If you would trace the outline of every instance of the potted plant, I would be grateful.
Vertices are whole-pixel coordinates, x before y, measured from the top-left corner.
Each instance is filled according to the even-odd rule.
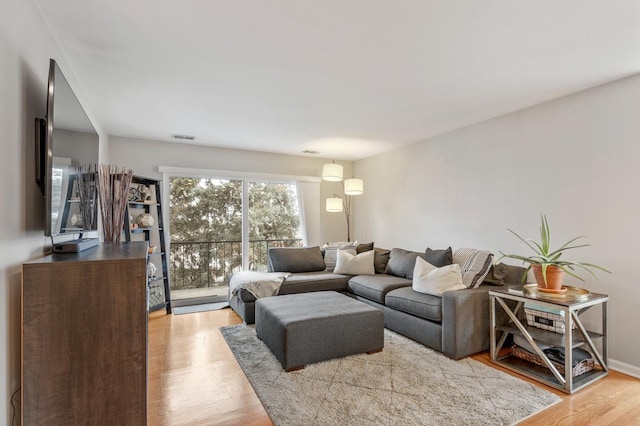
[[[596,279],[598,278],[592,269],[597,269],[609,273],[611,272],[600,266],[589,263],[572,261],[561,258],[565,251],[588,246],[590,244],[585,244],[571,245],[576,241],[586,236],[581,236],[575,237],[556,249],[551,249],[550,240],[550,230],[546,215],[541,215],[540,238],[540,243],[530,239],[525,239],[509,228],[508,230],[512,233],[532,250],[536,254],[529,256],[524,256],[513,254],[505,254],[501,252],[501,258],[512,258],[529,264],[528,268],[523,277],[523,281],[530,269],[533,270],[539,288],[544,291],[557,292],[564,292],[562,287],[564,272],[584,282],[584,279],[577,275],[576,269],[581,269],[589,273]]]

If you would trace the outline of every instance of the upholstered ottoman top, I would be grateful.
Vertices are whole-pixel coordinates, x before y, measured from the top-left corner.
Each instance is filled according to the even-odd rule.
[[[384,320],[382,311],[337,292],[325,291],[309,293],[288,295],[257,299],[256,304],[256,331],[258,336],[268,346],[285,369],[289,371],[303,367],[307,364],[364,352],[372,353],[382,350],[384,343]]]

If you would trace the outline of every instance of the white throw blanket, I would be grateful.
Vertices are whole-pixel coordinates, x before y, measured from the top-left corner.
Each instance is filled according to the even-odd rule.
[[[237,297],[238,290],[245,289],[255,297],[258,298],[274,296],[278,294],[283,281],[292,274],[285,272],[275,272],[271,273],[267,272],[241,271],[232,276],[229,283],[231,298]]]

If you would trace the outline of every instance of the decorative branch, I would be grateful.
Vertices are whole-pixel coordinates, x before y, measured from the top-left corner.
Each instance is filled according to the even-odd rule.
[[[119,242],[121,238],[128,198],[129,189],[134,171],[123,168],[121,169],[115,166],[101,164],[98,171],[98,181],[103,232],[105,242]]]

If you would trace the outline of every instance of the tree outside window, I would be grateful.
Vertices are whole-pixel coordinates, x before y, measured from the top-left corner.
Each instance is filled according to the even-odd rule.
[[[173,290],[226,285],[230,275],[242,268],[242,180],[232,180],[180,177],[172,177],[170,183],[171,278]],[[300,220],[295,185],[286,183],[258,182],[250,181],[247,186],[249,193],[248,218],[249,244],[248,262],[250,270],[267,271],[266,256],[268,247],[300,245]]]

